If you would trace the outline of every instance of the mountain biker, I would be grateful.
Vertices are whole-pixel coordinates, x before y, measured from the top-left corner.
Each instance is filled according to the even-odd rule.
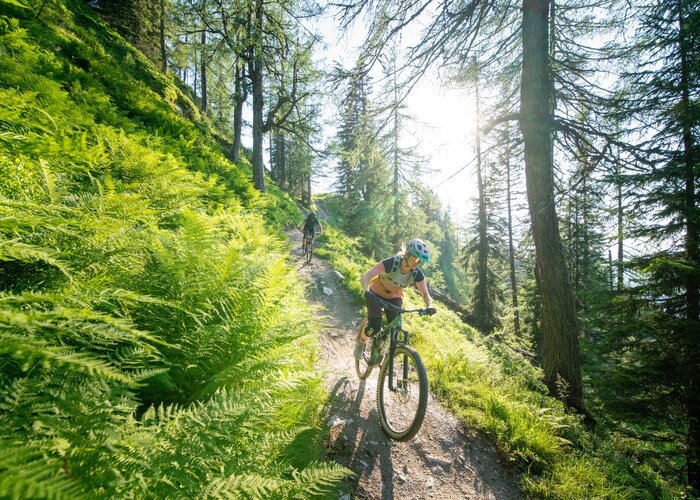
[[[322,231],[322,227],[316,216],[316,212],[310,211],[303,223],[299,226],[299,230],[303,232],[302,249],[307,239],[312,240],[317,231],[320,235]]]
[[[355,344],[354,357],[359,360],[362,355],[363,345],[369,338],[380,331],[382,318],[382,307],[372,299],[371,294],[377,295],[388,302],[400,308],[402,304],[403,289],[414,283],[421,294],[429,315],[433,315],[436,311],[432,303],[424,273],[420,267],[424,262],[429,262],[429,249],[426,243],[418,239],[410,240],[405,248],[396,255],[378,262],[361,277],[361,283],[365,292],[368,321],[360,340]],[[387,321],[392,321],[397,315],[396,311],[386,310]]]

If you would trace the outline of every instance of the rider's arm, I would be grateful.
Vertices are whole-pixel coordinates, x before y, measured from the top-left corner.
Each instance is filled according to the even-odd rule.
[[[363,290],[365,291],[369,289],[369,284],[370,280],[381,273],[385,272],[385,267],[383,262],[379,262],[370,269],[360,278]]]
[[[426,308],[432,308],[432,299],[429,293],[428,289],[427,280],[423,279],[423,280],[416,282],[416,286],[423,298]]]

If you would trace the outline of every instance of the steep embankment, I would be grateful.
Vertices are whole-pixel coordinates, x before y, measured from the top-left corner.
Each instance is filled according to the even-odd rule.
[[[315,258],[308,265],[301,260],[301,233],[292,230],[288,235],[294,246],[293,253],[297,258],[299,273],[308,284],[308,300],[316,309],[321,328],[322,350],[320,354],[320,365],[326,372],[326,383],[331,393],[331,401],[327,414],[327,425],[331,428],[327,456],[356,472],[357,477],[348,483],[350,494],[355,498],[442,499],[516,499],[520,497],[511,471],[500,463],[494,447],[470,431],[431,394],[424,424],[416,437],[407,443],[394,442],[385,436],[379,425],[376,409],[376,371],[365,381],[359,380],[355,373],[352,351],[355,333],[360,317],[349,293],[340,283],[337,274],[325,261]],[[324,293],[324,288],[331,291],[330,295]]]
[[[309,354],[317,341],[310,326],[312,315],[277,228],[299,215],[289,197],[259,194],[251,186],[249,168],[228,162],[204,116],[195,123],[187,117],[197,109],[179,92],[171,76],[159,73],[148,60],[98,19],[83,0],[0,1],[0,498],[301,498],[335,490],[347,470],[321,460],[325,387]]]

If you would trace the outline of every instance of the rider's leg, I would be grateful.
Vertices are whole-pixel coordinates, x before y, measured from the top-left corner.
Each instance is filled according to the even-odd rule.
[[[382,307],[373,300],[368,298],[364,300],[367,307],[367,323],[363,332],[361,332],[359,341],[355,343],[355,348],[353,352],[355,359],[361,359],[363,347],[369,338],[379,333],[382,328]],[[394,299],[388,299],[389,302],[394,303]]]
[[[399,298],[384,299],[393,305],[398,308],[401,308],[403,302],[402,297],[397,297]],[[388,310],[386,312],[385,310],[387,322],[390,323],[396,317],[398,313],[396,311]]]
[[[368,319],[365,329],[361,336],[361,341],[366,342],[367,339],[377,333],[381,330],[382,312],[382,307],[375,301],[369,298],[366,298],[367,317]]]
[[[382,310],[381,306],[374,301],[366,298],[367,315],[368,320],[363,332],[361,332],[360,339],[355,344],[353,353],[356,359],[360,359],[364,348],[364,345],[370,337],[377,333],[381,330]]]

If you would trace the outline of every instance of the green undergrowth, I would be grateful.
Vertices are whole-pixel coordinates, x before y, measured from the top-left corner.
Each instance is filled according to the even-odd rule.
[[[279,231],[300,216],[294,204],[274,187],[262,195],[251,188],[250,167],[228,162],[217,135],[177,86],[92,15],[82,1],[0,1],[0,498],[294,498],[330,495],[349,472],[333,463],[322,463],[325,386],[315,366],[317,344],[313,314],[305,300],[303,287],[288,264],[289,256]]]
[[[674,498],[678,496],[658,472],[638,462],[632,450],[627,449],[616,435],[591,432],[584,427],[580,417],[566,412],[560,402],[549,396],[543,383],[541,370],[494,337],[486,337],[461,321],[459,317],[438,302],[436,306],[438,314],[431,317],[406,316],[403,325],[412,335],[412,344],[420,354],[427,368],[431,389],[472,431],[483,435],[494,444],[506,465],[519,477],[520,487],[527,496],[535,498],[576,498],[643,499]],[[342,273],[360,308],[363,303],[359,278],[373,263],[358,253],[356,243],[332,227],[336,218],[332,211],[333,204],[326,195],[318,198],[330,213],[324,229],[325,240],[322,254]],[[414,289],[405,294],[407,307],[422,307],[422,300]],[[431,268],[429,264],[425,269],[429,280]]]

